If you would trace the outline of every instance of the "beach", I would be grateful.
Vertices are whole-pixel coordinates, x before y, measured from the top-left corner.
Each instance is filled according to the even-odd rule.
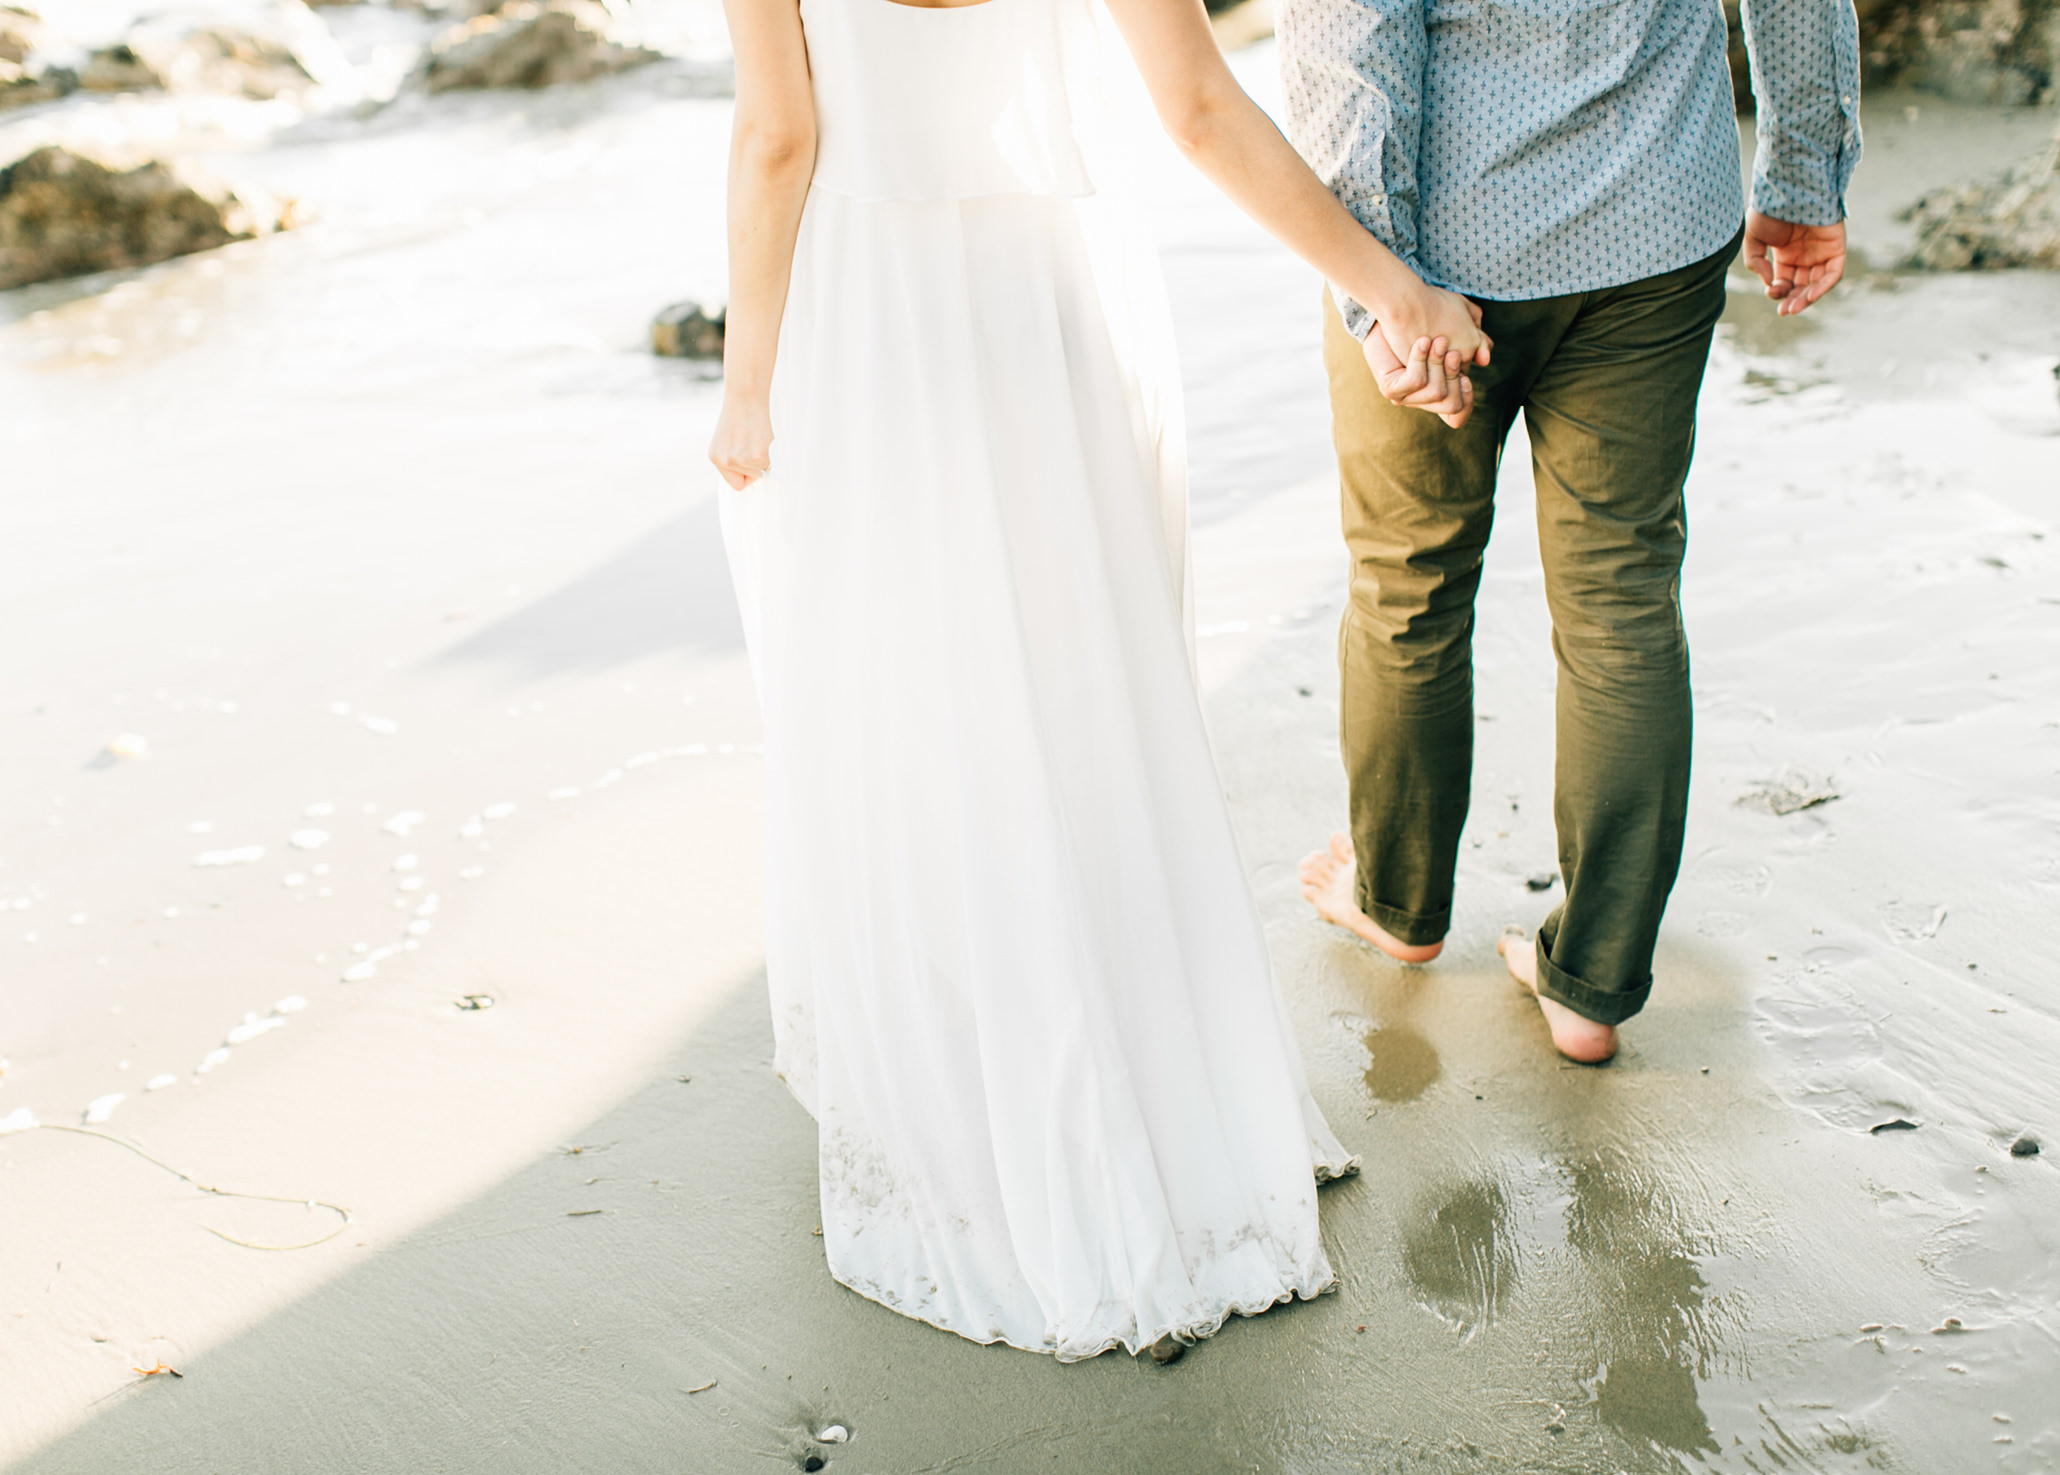
[[[1684,595],[1697,679],[1697,756],[1686,862],[1662,935],[1653,999],[1605,1070],[1561,1062],[1494,950],[1504,926],[1535,927],[1558,893],[1551,807],[1553,666],[1521,439],[1506,457],[1477,630],[1478,757],[1452,938],[1433,966],[1404,969],[1313,918],[1295,864],[1343,822],[1334,654],[1344,575],[1320,356],[1320,284],[1140,128],[1141,208],[1163,252],[1186,374],[1203,703],[1271,950],[1321,1106],[1365,1171],[1321,1193],[1338,1293],[1233,1324],[1166,1369],[1117,1355],[1074,1366],[944,1335],[843,1291],[822,1264],[812,1123],[772,1073],[760,934],[760,727],[703,453],[721,390],[707,366],[650,356],[646,325],[667,302],[723,295],[724,66],[704,9],[662,13],[675,61],[547,92],[423,96],[293,120],[174,98],[0,116],[6,158],[64,130],[159,136],[307,204],[305,226],[137,271],[0,292],[0,1058],[0,1469],[56,1472],[829,1471],[2039,1471],[2060,1467],[2059,983],[2049,938],[2060,890],[2060,275],[1897,272],[1915,196],[2035,152],[2055,114],[1871,94],[1847,284],[1802,318],[1781,320],[1740,270],[1704,391]],[[396,15],[332,20],[370,78]],[[1278,108],[1271,42],[1235,56],[1248,89]]]

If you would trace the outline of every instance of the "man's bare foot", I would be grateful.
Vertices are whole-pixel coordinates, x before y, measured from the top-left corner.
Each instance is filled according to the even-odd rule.
[[[1613,1027],[1588,1020],[1555,1001],[1538,994],[1535,944],[1517,931],[1506,932],[1496,943],[1513,978],[1534,997],[1546,1019],[1554,1045],[1566,1058],[1582,1064],[1605,1064],[1617,1051],[1617,1032]]]
[[[1304,858],[1300,867],[1303,894],[1324,920],[1349,930],[1397,960],[1408,964],[1421,964],[1438,957],[1443,944],[1413,945],[1403,943],[1368,917],[1357,904],[1355,853],[1345,834],[1333,834],[1327,849],[1316,851]]]

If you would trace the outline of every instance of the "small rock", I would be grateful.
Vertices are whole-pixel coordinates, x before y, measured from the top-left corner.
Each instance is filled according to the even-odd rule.
[[[292,207],[249,191],[234,191],[185,177],[160,160],[124,172],[55,145],[35,150],[0,171],[0,290],[57,278],[146,265],[290,227],[295,222]]]
[[[148,756],[148,742],[142,735],[131,733],[123,733],[111,738],[105,746],[106,754],[118,759],[140,759]]]
[[[1187,1350],[1186,1344],[1171,1335],[1167,1335],[1157,1340],[1146,1349],[1146,1353],[1155,1365],[1168,1365],[1181,1359]]]
[[[1772,779],[1762,781],[1752,786],[1735,801],[1741,807],[1756,808],[1778,816],[1784,816],[1831,802],[1841,797],[1829,778],[1789,768]]]
[[[1533,892],[1545,892],[1552,888],[1557,878],[1552,872],[1539,872],[1527,877],[1525,883],[1527,889]]]
[[[1869,1126],[1870,1134],[1878,1135],[1889,1132],[1912,1131],[1919,1129],[1918,1123],[1900,1117]]]
[[[481,1011],[492,1008],[495,1002],[493,996],[482,994],[466,994],[456,1002],[456,1008],[465,1011]]]
[[[661,60],[660,52],[609,40],[609,12],[591,0],[517,0],[450,29],[432,43],[431,55],[422,79],[429,90],[496,88],[535,88],[586,80]]]
[[[847,1442],[851,1437],[847,1428],[840,1424],[832,1424],[820,1431],[816,1437],[819,1442],[827,1444],[834,1444]]]
[[[2028,1134],[2017,1137],[2010,1145],[2010,1154],[2016,1158],[2028,1158],[2041,1154],[2041,1144],[2037,1138]]]
[[[721,307],[710,309],[695,301],[683,301],[663,309],[652,322],[651,333],[653,352],[659,356],[720,360],[724,347],[726,310]]]

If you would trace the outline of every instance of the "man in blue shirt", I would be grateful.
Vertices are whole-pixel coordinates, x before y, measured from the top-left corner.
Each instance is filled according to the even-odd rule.
[[[1351,579],[1341,643],[1341,740],[1350,783],[1350,833],[1303,863],[1304,891],[1322,914],[1406,962],[1434,958],[1448,928],[1472,763],[1472,617],[1502,446],[1522,410],[1534,460],[1541,548],[1558,666],[1556,812],[1565,900],[1542,923],[1535,944],[1503,947],[1512,975],[1536,993],[1561,1053],[1596,1064],[1614,1055],[1617,1026],[1647,1002],[1658,926],[1681,859],[1691,747],[1691,701],[1678,594],[1696,399],[1738,244],[1783,314],[1803,311],[1837,283],[1845,262],[1844,192],[1860,153],[1858,39],[1852,0],[1745,0],[1743,15],[1759,117],[1750,211],[1743,197],[1725,23],[1718,0],[1285,0],[1279,30],[1290,139],[1352,213],[1426,280],[1474,298],[1493,346],[1489,364],[1471,366],[1468,408],[1440,419],[1408,406],[1443,399],[1403,374],[1364,306],[1337,296],[1325,328]]]

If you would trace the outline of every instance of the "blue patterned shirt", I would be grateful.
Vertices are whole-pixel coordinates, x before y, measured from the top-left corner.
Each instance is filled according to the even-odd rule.
[[[1734,235],[1743,212],[1736,119],[1720,0],[1283,0],[1278,28],[1290,140],[1357,219],[1426,280],[1481,299],[1522,300],[1606,288],[1677,269],[1716,252]],[[1858,30],[1852,0],[1743,0],[1760,138],[1751,187],[1755,209],[1803,225],[1843,220],[1845,190],[1860,154]],[[1337,293],[1346,326],[1362,338],[1373,320],[1365,307]]]

